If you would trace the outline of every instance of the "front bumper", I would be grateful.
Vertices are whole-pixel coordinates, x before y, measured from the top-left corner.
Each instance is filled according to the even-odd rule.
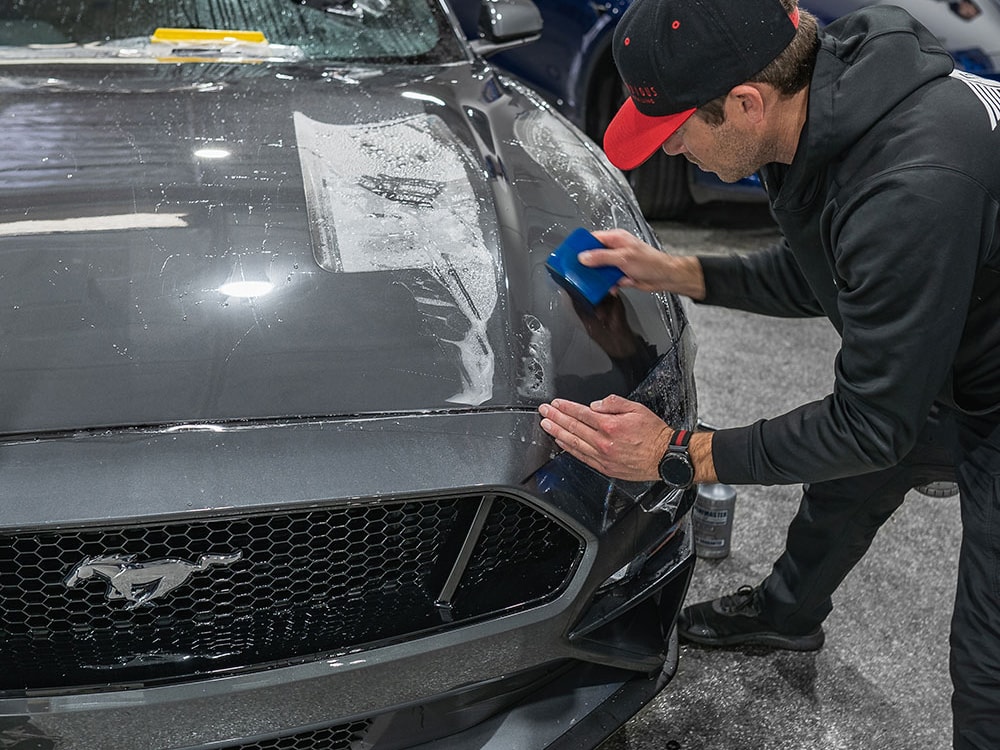
[[[575,617],[567,607],[577,597],[572,588],[558,600],[534,610],[392,646],[253,673],[157,687],[0,699],[0,742],[30,741],[47,750],[151,750],[209,748],[217,750],[304,750],[308,748],[393,750],[399,748],[482,750],[516,747],[576,750],[596,746],[653,697],[672,678],[678,658],[673,624],[686,592],[694,564],[688,518],[679,522],[665,555],[651,557],[645,570],[602,596],[620,599],[620,612],[580,637],[564,637]]]

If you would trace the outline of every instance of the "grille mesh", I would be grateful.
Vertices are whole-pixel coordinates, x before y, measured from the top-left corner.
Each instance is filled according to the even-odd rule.
[[[0,690],[14,691],[123,683],[151,683],[187,678],[200,673],[250,669],[397,640],[536,605],[558,596],[579,560],[581,542],[553,519],[512,497],[494,497],[487,520],[447,613],[434,605],[457,560],[483,497],[465,496],[362,504],[352,506],[158,524],[32,532],[7,535],[0,544],[0,663],[4,664]],[[134,603],[155,590],[158,563],[165,572],[182,578],[173,589],[140,604]]]
[[[347,724],[271,739],[225,746],[219,750],[355,750],[363,740],[370,726],[370,722],[355,722]]]

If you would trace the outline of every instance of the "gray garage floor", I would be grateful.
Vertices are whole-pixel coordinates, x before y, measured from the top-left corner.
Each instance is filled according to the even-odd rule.
[[[608,750],[936,750],[950,747],[950,685],[947,669],[947,638],[960,536],[958,498],[929,498],[914,492],[880,533],[868,555],[841,586],[826,624],[827,643],[817,654],[800,654],[754,649],[719,651],[683,646],[677,676],[661,695],[601,748]],[[738,425],[775,414],[829,392],[838,337],[826,320],[778,320],[688,304],[699,345],[697,365],[701,419],[719,426]],[[797,507],[799,487],[738,487],[731,556],[722,560],[698,562],[688,601],[697,601],[730,592],[743,583],[758,583],[782,549],[785,530]],[[750,252],[766,245],[776,236],[765,211],[741,207],[704,210],[688,224],[660,223],[656,227],[662,240],[680,252]]]

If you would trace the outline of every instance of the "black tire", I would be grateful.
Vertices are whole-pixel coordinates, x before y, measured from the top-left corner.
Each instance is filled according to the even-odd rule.
[[[689,185],[689,165],[683,157],[674,157],[659,151],[637,169],[625,173],[647,220],[666,220],[680,218],[693,207],[694,202]],[[603,134],[612,118],[626,98],[626,94],[610,56],[606,63],[598,67],[589,90],[585,129],[588,135],[598,144],[603,143]]]
[[[627,178],[635,193],[645,217],[649,220],[666,220],[680,218],[693,208],[694,202],[689,186],[689,167],[686,159],[659,151],[638,168],[627,173]]]

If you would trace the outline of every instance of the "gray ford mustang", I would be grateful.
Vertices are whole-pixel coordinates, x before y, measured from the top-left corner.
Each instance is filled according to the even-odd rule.
[[[0,486],[0,746],[25,750],[512,748],[588,748],[605,739],[670,680],[678,657],[672,628],[691,574],[690,493],[669,493],[664,485],[612,482],[558,451],[538,425],[537,405],[557,395],[586,401],[614,391],[642,401],[676,425],[696,424],[692,337],[677,299],[624,291],[591,305],[551,278],[546,257],[576,227],[622,226],[655,243],[627,186],[592,143],[531,91],[491,69],[482,54],[529,40],[539,29],[532,5],[484,6],[484,39],[466,43],[448,9],[428,0],[7,0],[0,9]]]

